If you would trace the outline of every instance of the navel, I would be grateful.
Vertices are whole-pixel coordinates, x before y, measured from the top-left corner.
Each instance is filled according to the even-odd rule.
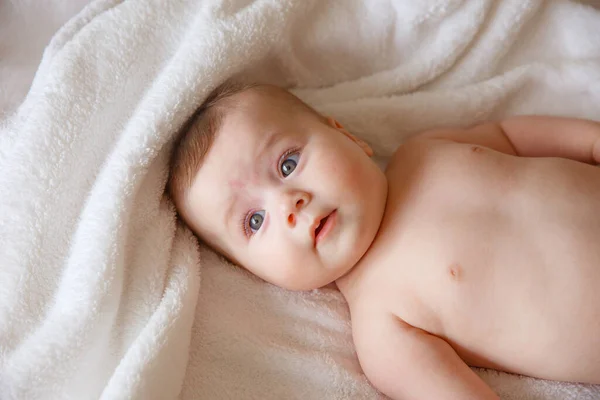
[[[455,281],[461,280],[463,276],[463,270],[462,268],[459,264],[455,263],[449,266],[448,271],[450,278]]]

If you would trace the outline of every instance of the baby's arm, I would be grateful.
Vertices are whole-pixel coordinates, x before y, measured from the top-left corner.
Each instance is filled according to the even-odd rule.
[[[362,327],[366,329],[361,333],[361,327],[355,327],[355,341],[361,365],[370,381],[381,391],[393,399],[434,399],[438,400],[451,399],[471,400],[498,399],[497,395],[463,362],[447,342],[422,330],[415,328],[394,317],[390,318],[375,327],[372,321]]]
[[[492,122],[479,125],[466,129],[438,129],[426,132],[422,135],[427,137],[445,139],[467,143],[480,144],[510,154],[528,157],[562,157],[592,164],[600,163],[600,123],[588,120],[543,116],[521,116],[507,119],[497,123]]]

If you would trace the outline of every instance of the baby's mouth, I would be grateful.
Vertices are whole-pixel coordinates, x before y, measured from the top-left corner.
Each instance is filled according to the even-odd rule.
[[[315,237],[317,237],[321,231],[326,222],[329,217],[330,214],[321,219],[321,220],[315,230]]]
[[[324,239],[333,228],[335,222],[336,210],[333,210],[332,212],[321,219],[315,229],[314,234],[314,243],[316,247],[320,241]]]

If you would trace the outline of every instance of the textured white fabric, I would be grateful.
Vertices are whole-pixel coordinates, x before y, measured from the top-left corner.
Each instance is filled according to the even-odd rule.
[[[352,344],[348,311],[339,293],[326,289],[305,293],[290,293],[262,282],[200,247],[187,229],[178,226],[172,206],[163,194],[170,138],[214,86],[234,74],[289,87],[322,112],[333,115],[385,157],[406,137],[433,126],[461,126],[514,114],[539,113],[600,118],[600,13],[590,7],[565,1],[355,0],[285,0],[127,1],[105,0],[94,2],[59,31],[46,50],[32,86],[22,106],[2,120],[0,138],[0,398],[207,399],[363,399],[380,397],[362,375]],[[599,399],[598,387],[550,382],[486,371],[478,371],[504,399]]]

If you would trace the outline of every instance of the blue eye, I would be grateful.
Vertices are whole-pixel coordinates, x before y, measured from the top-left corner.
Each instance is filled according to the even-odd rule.
[[[265,212],[266,211],[262,210],[256,212],[252,214],[247,223],[251,231],[254,233],[260,229],[264,220]]]
[[[295,169],[297,165],[299,160],[300,154],[299,152],[295,152],[286,156],[281,163],[280,168],[281,174],[285,177],[289,176]]]

